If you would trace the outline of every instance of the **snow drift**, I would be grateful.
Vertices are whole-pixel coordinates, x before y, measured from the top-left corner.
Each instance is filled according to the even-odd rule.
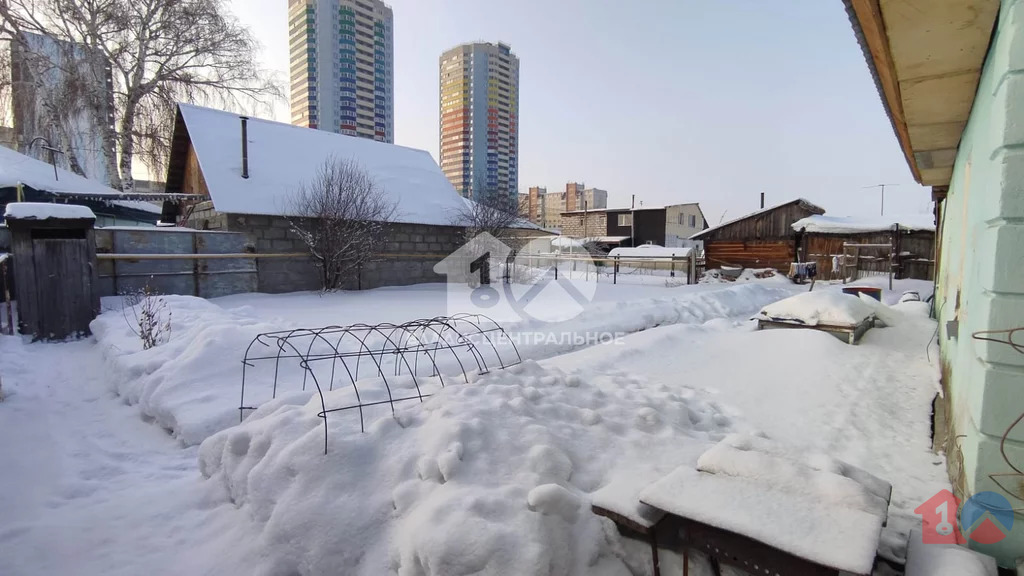
[[[226,496],[262,526],[261,543],[275,567],[267,575],[396,573],[403,576],[627,574],[627,564],[648,565],[649,553],[634,558],[625,553],[611,522],[589,512],[590,494],[624,475],[648,474],[651,479],[668,470],[650,471],[652,453],[666,469],[694,462],[701,449],[721,438],[730,421],[687,387],[660,387],[623,374],[601,375],[570,374],[530,362],[482,377],[470,384],[450,386],[423,404],[413,406],[378,421],[364,434],[347,432],[334,425],[328,455],[323,454],[318,402],[306,404],[273,403],[263,406],[241,424],[210,437],[200,447],[201,474],[223,485]]]
[[[145,351],[120,310],[106,310],[90,326],[107,360],[115,391],[129,403],[138,405],[142,412],[188,445],[197,444],[215,432],[238,423],[242,359],[247,346],[258,333],[298,327],[293,319],[279,318],[272,323],[258,319],[250,305],[226,309],[210,301],[188,296],[164,296],[173,318],[169,342]],[[591,303],[579,316],[562,322],[550,323],[535,321],[504,324],[510,336],[517,339],[522,358],[541,359],[597,343],[596,337],[631,333],[663,325],[682,323],[701,323],[718,318],[748,316],[762,306],[792,293],[784,287],[753,284],[693,292],[685,288],[673,289],[673,298],[644,298],[630,301]],[[319,325],[352,323],[344,310],[335,311],[317,293],[277,296],[295,306],[295,299],[306,299],[319,311]],[[270,306],[265,295],[253,295],[262,307]],[[409,308],[407,321],[418,316],[414,306]],[[419,310],[419,316],[434,316],[436,311]],[[298,395],[304,402],[312,392],[308,390]],[[292,393],[301,389],[289,388],[278,392]],[[378,295],[394,294],[382,290]],[[250,396],[247,384],[246,404]]]

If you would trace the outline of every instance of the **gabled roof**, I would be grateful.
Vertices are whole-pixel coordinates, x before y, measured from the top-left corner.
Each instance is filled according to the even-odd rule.
[[[465,201],[455,190],[430,154],[426,151],[251,117],[247,122],[249,178],[242,178],[241,120],[239,114],[186,104],[178,104],[167,183],[168,191],[182,191],[185,162],[190,141],[215,209],[227,213],[270,215],[286,215],[289,197],[303,182],[311,179],[329,157],[354,160],[373,177],[377,185],[397,203],[397,211],[392,220],[397,222],[436,225],[452,225],[466,209]]]
[[[104,200],[119,206],[151,213],[161,213],[161,208],[148,202],[117,199],[123,197],[122,192],[113,189],[101,183],[60,168],[56,169],[56,179],[52,165],[0,145],[0,188],[13,188],[20,184],[39,192],[68,198]]]
[[[698,239],[717,230],[747,219],[781,208],[796,204],[800,204],[800,206],[809,211],[816,214],[823,214],[826,210],[803,198],[799,198],[785,203],[762,209],[704,230],[690,237],[692,239]]]

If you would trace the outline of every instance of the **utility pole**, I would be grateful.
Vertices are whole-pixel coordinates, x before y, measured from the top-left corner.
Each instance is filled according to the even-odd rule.
[[[884,216],[884,192],[886,186],[897,186],[900,184],[879,184],[863,187],[862,189],[876,188],[880,188],[881,193],[880,215]]]

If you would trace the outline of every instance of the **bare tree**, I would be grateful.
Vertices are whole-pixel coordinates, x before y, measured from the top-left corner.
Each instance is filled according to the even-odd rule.
[[[521,227],[523,219],[519,214],[520,207],[517,195],[512,195],[478,184],[475,189],[474,199],[465,199],[465,208],[459,211],[452,220],[453,224],[465,227],[467,241],[482,233],[487,233],[515,249],[517,235],[515,230]]]
[[[372,260],[386,245],[389,221],[394,217],[397,205],[363,168],[351,160],[329,157],[320,167],[310,182],[303,183],[293,195],[285,208],[293,230],[305,243],[321,272],[322,288],[327,291],[341,288],[345,281],[353,277],[361,266]]]
[[[222,0],[1,0],[0,5],[0,31],[14,42],[27,46],[27,34],[39,34],[84,48],[86,65],[67,66],[55,61],[64,74],[83,79],[85,103],[96,107],[109,97],[110,86],[96,78],[108,76],[112,80],[115,103],[115,123],[102,125],[105,141],[114,143],[111,176],[119,176],[122,190],[134,190],[132,171],[137,154],[153,172],[162,169],[167,156],[175,102],[182,101],[219,104],[226,107],[248,109],[281,96],[281,90],[254,61],[259,45],[248,30],[229,15]]]

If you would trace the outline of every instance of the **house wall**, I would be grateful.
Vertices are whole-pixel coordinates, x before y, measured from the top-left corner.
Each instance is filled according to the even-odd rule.
[[[607,216],[605,212],[587,212],[585,218],[583,213],[565,214],[561,214],[561,230],[563,235],[576,238],[603,236],[607,235]]]
[[[200,168],[198,158],[194,148],[191,143],[189,143],[184,172],[181,193],[190,194],[196,194],[209,197],[209,191],[204,177]]]
[[[946,418],[950,428],[945,441],[949,471],[957,495],[962,498],[987,490],[1003,494],[1014,508],[1024,508],[1024,485],[1020,476],[1003,477],[1004,490],[988,475],[1014,472],[1000,454],[1000,441],[1007,429],[1024,410],[1024,355],[1001,343],[981,341],[971,336],[978,331],[1008,329],[1024,326],[1024,116],[1024,0],[1004,0],[969,120],[961,140],[949,191],[940,208],[940,255],[935,306],[939,322],[938,334]],[[1014,559],[1024,556],[1024,517],[1018,512],[1013,529],[1005,540],[988,546],[971,542],[972,547],[995,556],[1004,567],[1012,567]],[[1024,469],[1024,423],[1008,430],[1006,452],[1015,466]]]
[[[790,263],[796,261],[796,236],[790,225],[800,219],[819,212],[807,209],[801,202],[794,202],[768,210],[709,231],[699,238],[704,241],[705,256],[708,268],[718,268],[725,265],[758,268],[769,267],[787,271]]]
[[[619,216],[623,214],[631,214],[629,208],[618,211],[608,211],[608,236],[627,236],[635,235],[635,245],[650,243],[665,246],[666,221],[666,213],[664,209],[637,210],[633,211],[633,226],[619,226]],[[629,241],[623,241],[623,246],[629,245]]]
[[[320,273],[312,259],[305,256],[307,249],[302,240],[295,234],[286,218],[277,216],[230,214],[217,213],[209,203],[203,203],[193,214],[189,226],[214,230],[224,230],[247,233],[253,240],[258,253],[293,254],[297,256],[286,258],[262,258],[257,260],[258,292],[275,293],[320,289]],[[432,282],[445,282],[447,277],[434,273],[433,266],[463,245],[464,229],[458,227],[411,224],[391,224],[385,254],[381,261],[369,263],[346,289],[366,289],[387,286],[398,286]]]
[[[697,204],[680,204],[666,207],[666,215],[665,246],[672,247],[688,246],[687,240],[693,235],[703,230],[705,224],[701,210]]]

